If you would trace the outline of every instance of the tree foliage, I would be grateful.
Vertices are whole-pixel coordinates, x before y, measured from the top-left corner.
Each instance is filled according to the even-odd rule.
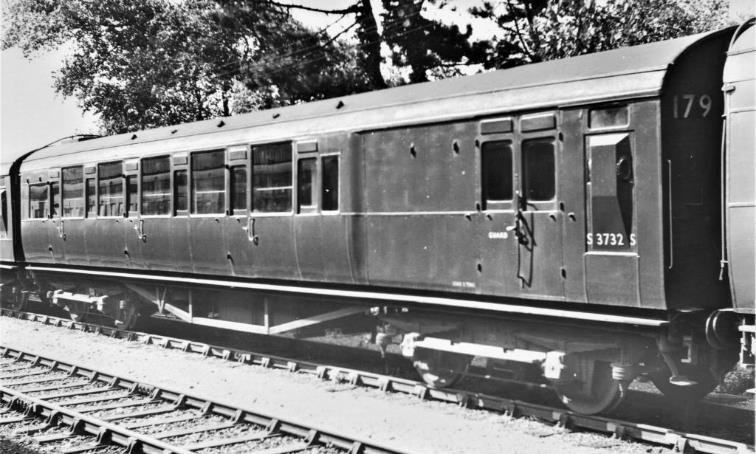
[[[423,82],[429,80],[428,75],[432,74],[437,78],[459,75],[458,66],[481,61],[486,56],[471,42],[472,28],[469,23],[463,32],[456,23],[449,25],[423,16],[423,9],[427,0],[382,0],[383,10],[383,37],[391,52],[392,63],[397,66],[406,66],[410,68],[409,83]],[[427,3],[437,4],[436,0],[428,0]]]
[[[152,0],[125,2],[118,0],[18,0],[7,13],[3,47],[19,46],[29,58],[39,52],[70,45],[74,50],[55,78],[55,89],[65,96],[76,96],[82,108],[99,114],[106,132],[112,133],[203,119],[254,109],[346,94],[367,89],[367,79],[357,64],[354,50],[308,30],[280,9],[262,3],[254,5],[241,1],[216,2]]]
[[[725,0],[506,0],[501,8],[487,1],[481,6],[470,9],[473,16],[494,20],[504,33],[490,44],[487,66],[499,68],[583,54],[680,37],[721,27],[727,24],[727,4]]]
[[[455,9],[443,0],[353,0],[341,9],[315,7],[318,3],[306,0],[221,0],[17,0],[4,11],[3,49],[16,45],[30,58],[40,51],[66,47],[73,50],[54,79],[57,92],[77,98],[84,109],[99,114],[106,132],[119,132],[202,119],[386,87],[398,83],[414,83],[489,68],[501,68],[677,37],[726,25],[726,0],[522,0],[480,1],[479,6],[469,9],[469,18],[490,19],[499,33],[490,40],[474,41],[472,27],[445,23],[429,12]],[[292,18],[291,11],[299,9],[352,20],[333,36],[308,29]],[[407,79],[388,80],[386,68],[398,69]],[[352,44],[340,39],[347,33],[354,33]]]
[[[485,47],[471,39],[472,29],[469,24],[463,31],[458,25],[444,23],[438,20],[429,18],[425,10],[429,6],[442,10],[448,5],[442,0],[381,0],[380,5],[383,11],[380,15],[380,22],[376,21],[375,9],[373,3],[378,4],[377,0],[355,0],[349,7],[338,9],[330,9],[318,8],[296,3],[281,3],[274,0],[267,0],[272,4],[289,10],[300,9],[334,15],[352,15],[353,21],[349,28],[355,28],[363,67],[368,74],[372,88],[383,88],[392,82],[405,83],[423,82],[433,78],[447,77],[461,74],[458,67],[482,62],[486,57]],[[381,71],[381,63],[384,59],[382,52],[383,48],[388,49],[390,63],[395,67],[408,69],[408,80],[388,81]]]

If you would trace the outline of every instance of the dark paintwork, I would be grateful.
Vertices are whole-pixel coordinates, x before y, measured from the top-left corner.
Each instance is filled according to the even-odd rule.
[[[724,306],[722,286],[710,277],[719,260],[707,247],[718,240],[716,161],[718,150],[711,142],[718,137],[721,103],[696,127],[698,136],[685,138],[681,130],[668,119],[668,97],[687,89],[717,90],[729,31],[469,77],[348,97],[342,110],[333,109],[334,100],[229,118],[221,132],[214,121],[141,132],[136,140],[117,136],[44,150],[24,164],[22,179],[47,178],[47,167],[90,164],[106,154],[109,160],[291,140],[294,157],[340,154],[340,212],[336,214],[313,213],[151,216],[64,221],[66,240],[58,236],[56,220],[23,220],[22,227],[28,261],[214,275],[401,288],[654,309]],[[632,229],[639,244],[623,252],[586,249],[586,234],[595,224],[589,199],[592,190],[585,173],[592,153],[608,152],[588,149],[589,135],[625,135],[633,157]],[[556,194],[553,200],[528,204],[522,210],[524,245],[507,229],[515,224],[517,203],[513,200],[487,212],[482,209],[480,148],[486,141],[507,139],[513,142],[515,188],[521,186],[522,139],[551,138],[555,143]],[[675,268],[665,272],[666,198],[663,160],[684,161],[686,152],[696,156],[696,166],[677,166],[673,183]],[[599,130],[588,124],[589,109],[628,105],[628,125]],[[698,178],[708,189],[701,206],[691,209],[680,196]],[[492,126],[484,120],[506,118],[511,121],[512,132],[500,122]],[[691,69],[704,86],[688,87]],[[136,227],[142,222],[146,240],[138,239]],[[172,170],[188,168],[172,159]],[[297,153],[298,138],[309,143]],[[697,282],[686,281],[684,271]],[[317,139],[317,152],[309,142]]]
[[[721,92],[722,82],[722,70],[731,33],[721,33],[693,45],[680,56],[666,76],[662,101],[662,186],[664,190],[663,214],[665,239],[665,290],[668,307],[676,309],[699,307],[719,308],[730,305],[725,280],[719,280],[720,237],[720,156],[723,104]],[[707,115],[699,100],[705,95],[710,97],[712,105]],[[689,111],[685,95],[694,95],[693,104]],[[676,119],[674,102],[676,98],[678,103]],[[668,178],[671,164],[672,182]],[[673,207],[669,207],[669,190]],[[670,237],[670,208],[672,225]],[[705,68],[718,68],[707,72]]]

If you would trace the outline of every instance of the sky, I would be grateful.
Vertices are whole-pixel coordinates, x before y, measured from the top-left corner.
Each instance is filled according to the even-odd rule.
[[[39,55],[32,60],[25,59],[19,49],[9,49],[2,52],[0,63],[0,158],[3,161],[61,138],[76,134],[97,133],[97,117],[93,114],[84,112],[78,107],[76,98],[64,98],[55,92],[53,85],[53,73],[61,67],[61,60],[66,56],[66,50]],[[465,12],[473,5],[480,4],[482,0],[450,0],[447,7],[440,12],[429,11],[427,17],[457,23],[463,26],[470,20]],[[303,11],[294,11],[294,17],[314,29],[320,29],[334,22],[337,17]],[[282,0],[283,2],[300,4],[326,9],[343,8],[351,4],[354,0]],[[488,33],[488,24],[478,23],[473,25],[476,32]],[[327,31],[338,34],[340,24],[349,25],[350,21],[345,19]],[[381,2],[373,1],[374,8],[378,8]],[[373,12],[380,15],[380,8]],[[484,38],[478,33],[475,38]]]
[[[2,52],[0,63],[0,105],[0,159],[19,155],[26,151],[42,146],[60,138],[76,134],[97,132],[97,117],[91,113],[84,113],[77,105],[77,100],[73,98],[64,99],[61,95],[55,93],[53,86],[53,73],[61,67],[61,60],[65,57],[66,51],[53,52],[37,56],[32,60],[24,59],[19,49],[10,49]],[[470,19],[465,12],[473,5],[480,4],[481,0],[451,0],[441,12],[428,11],[427,17],[458,23],[462,26]],[[337,17],[304,11],[294,11],[294,17],[316,30],[333,23]],[[349,6],[354,0],[283,0],[282,2],[302,4],[320,8],[343,8]],[[350,21],[346,19],[329,29],[329,33],[338,33],[340,24],[348,25]],[[487,33],[487,24],[479,23],[474,25],[474,30]],[[381,2],[373,2],[374,7],[379,7]],[[376,9],[374,14],[380,14],[380,9]],[[484,38],[479,35],[474,38]]]
[[[97,131],[96,118],[91,114],[85,114],[78,107],[74,98],[65,99],[54,92],[52,73],[60,67],[61,53],[50,53],[30,61],[23,58],[20,49],[9,49],[2,52],[0,63],[0,154],[3,161],[9,156],[15,156],[63,137],[79,133],[93,133]]]

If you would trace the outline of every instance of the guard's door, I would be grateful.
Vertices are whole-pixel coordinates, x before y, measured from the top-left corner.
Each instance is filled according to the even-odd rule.
[[[480,170],[481,216],[469,216],[470,222],[478,232],[478,242],[480,286],[484,293],[513,295],[520,292],[517,261],[519,232],[515,230],[516,222],[515,195],[517,191],[518,172],[514,166],[516,142],[513,128],[514,120],[510,117],[483,120],[480,125]]]
[[[556,128],[556,115],[552,113],[523,116],[519,122],[519,131],[515,156],[515,165],[519,172],[516,184],[515,205],[516,212],[515,229],[518,241],[517,262],[517,276],[521,289],[521,293],[555,298],[564,297],[562,259],[562,214],[558,208],[557,179],[557,167],[560,145]]]

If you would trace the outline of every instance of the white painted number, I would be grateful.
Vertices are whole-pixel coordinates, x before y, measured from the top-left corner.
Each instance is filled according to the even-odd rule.
[[[699,99],[699,106],[704,110],[703,115],[703,117],[706,117],[711,109],[712,101],[711,97],[709,95],[703,94]]]
[[[586,243],[590,246],[596,245],[597,246],[609,246],[622,247],[626,245],[625,240],[626,238],[624,234],[620,233],[588,233],[586,236]],[[634,233],[629,235],[629,246],[635,246],[636,242],[636,237]]]
[[[707,117],[711,110],[712,106],[712,98],[707,94],[698,95],[694,94],[684,94],[682,95],[677,95],[673,97],[673,117],[676,119],[685,119],[699,116],[703,118]]]

